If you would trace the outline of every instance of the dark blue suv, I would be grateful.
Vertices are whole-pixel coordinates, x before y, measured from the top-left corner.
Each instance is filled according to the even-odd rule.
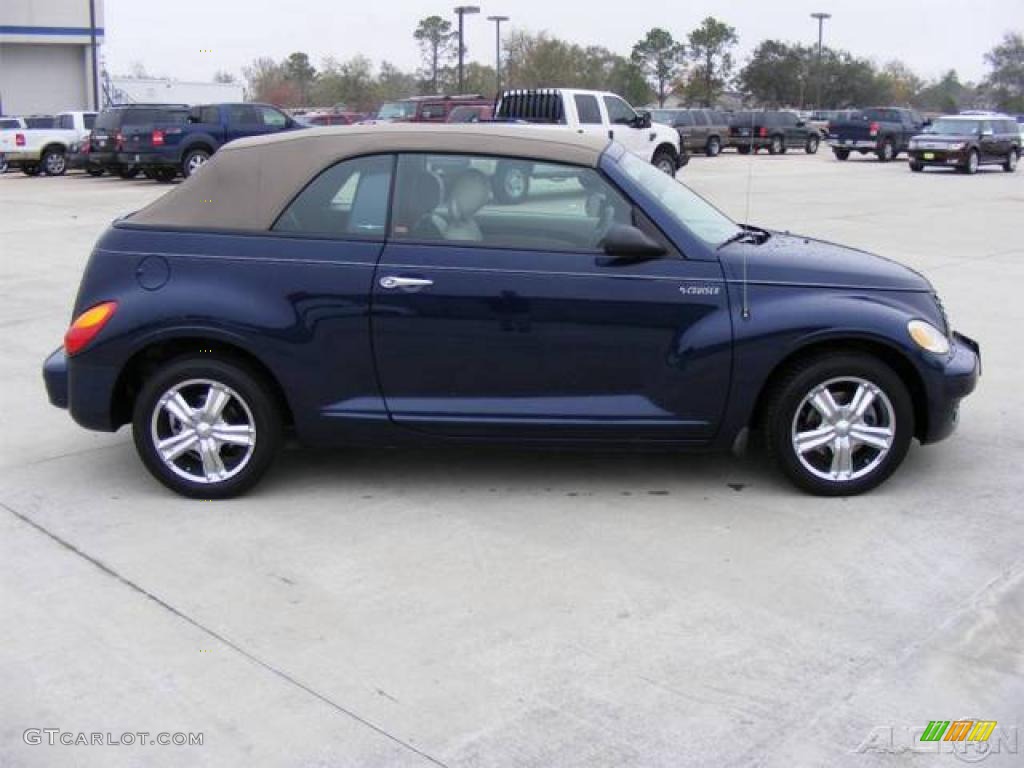
[[[236,139],[298,129],[305,127],[276,107],[268,104],[250,103],[195,105],[184,115],[175,119],[157,119],[149,123],[122,127],[122,139],[117,160],[122,166],[139,168],[160,181],[172,181],[179,172],[187,178],[210,159],[221,146]]]
[[[877,486],[897,468],[914,438],[929,444],[953,432],[960,401],[974,389],[980,369],[978,344],[952,330],[930,282],[904,266],[861,251],[736,223],[678,182],[608,139],[525,126],[397,124],[323,129],[229,144],[197,175],[136,214],[118,221],[101,237],[87,265],[64,346],[52,354],[43,368],[50,399],[85,427],[111,431],[131,422],[139,456],[158,480],[185,495],[218,499],[245,491],[266,471],[288,430],[308,445],[429,442],[511,443],[526,446],[727,450],[754,429],[790,480],[813,494],[855,494]],[[493,197],[494,180],[511,166],[531,180],[526,198],[510,205]]]

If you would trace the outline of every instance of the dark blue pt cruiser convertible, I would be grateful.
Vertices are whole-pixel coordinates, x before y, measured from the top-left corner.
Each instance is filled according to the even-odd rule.
[[[238,141],[227,146],[196,176],[137,213],[117,221],[100,239],[87,265],[64,346],[45,361],[44,374],[50,400],[86,428],[112,431],[130,422],[143,464],[166,486],[189,497],[222,498],[242,493],[264,475],[289,431],[307,445],[428,441],[503,443],[534,446],[727,450],[751,433],[759,436],[786,476],[809,493],[846,496],[874,488],[896,470],[914,437],[926,444],[953,432],[960,400],[974,389],[980,369],[978,344],[952,331],[930,283],[908,268],[866,252],[735,223],[691,191],[615,143],[539,127],[394,125],[327,129]],[[510,177],[524,185],[514,205],[495,190]]]

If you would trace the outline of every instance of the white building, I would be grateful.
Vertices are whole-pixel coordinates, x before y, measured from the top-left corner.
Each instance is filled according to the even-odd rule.
[[[0,0],[0,114],[21,115],[96,108],[99,87],[93,64],[99,58],[96,50],[104,38],[103,0]]]

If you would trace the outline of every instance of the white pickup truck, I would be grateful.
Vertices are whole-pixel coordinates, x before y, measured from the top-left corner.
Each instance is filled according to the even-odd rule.
[[[685,155],[682,150],[677,131],[670,126],[651,122],[651,113],[636,110],[621,97],[611,92],[561,88],[508,89],[498,96],[494,118],[499,121],[522,121],[564,127],[582,134],[604,135],[620,142],[629,150],[672,175],[685,163]]]
[[[58,114],[53,128],[17,128],[0,130],[0,163],[5,163],[13,167],[19,167],[26,175],[35,176],[41,173],[57,176],[65,174],[68,166],[68,153],[71,145],[80,142],[91,130],[96,118],[96,112],[67,112]]]

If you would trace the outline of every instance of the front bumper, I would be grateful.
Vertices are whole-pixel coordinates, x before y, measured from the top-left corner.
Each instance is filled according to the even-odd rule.
[[[981,354],[978,342],[962,334],[953,332],[949,357],[938,362],[932,375],[927,376],[925,384],[928,391],[929,408],[927,428],[921,439],[922,444],[934,443],[951,435],[955,430],[958,422],[959,406],[962,399],[974,391],[981,373]]]
[[[913,162],[925,165],[950,166],[957,166],[966,165],[968,158],[968,152],[964,150],[958,150],[954,151],[935,149],[913,149],[908,152],[909,158]]]

